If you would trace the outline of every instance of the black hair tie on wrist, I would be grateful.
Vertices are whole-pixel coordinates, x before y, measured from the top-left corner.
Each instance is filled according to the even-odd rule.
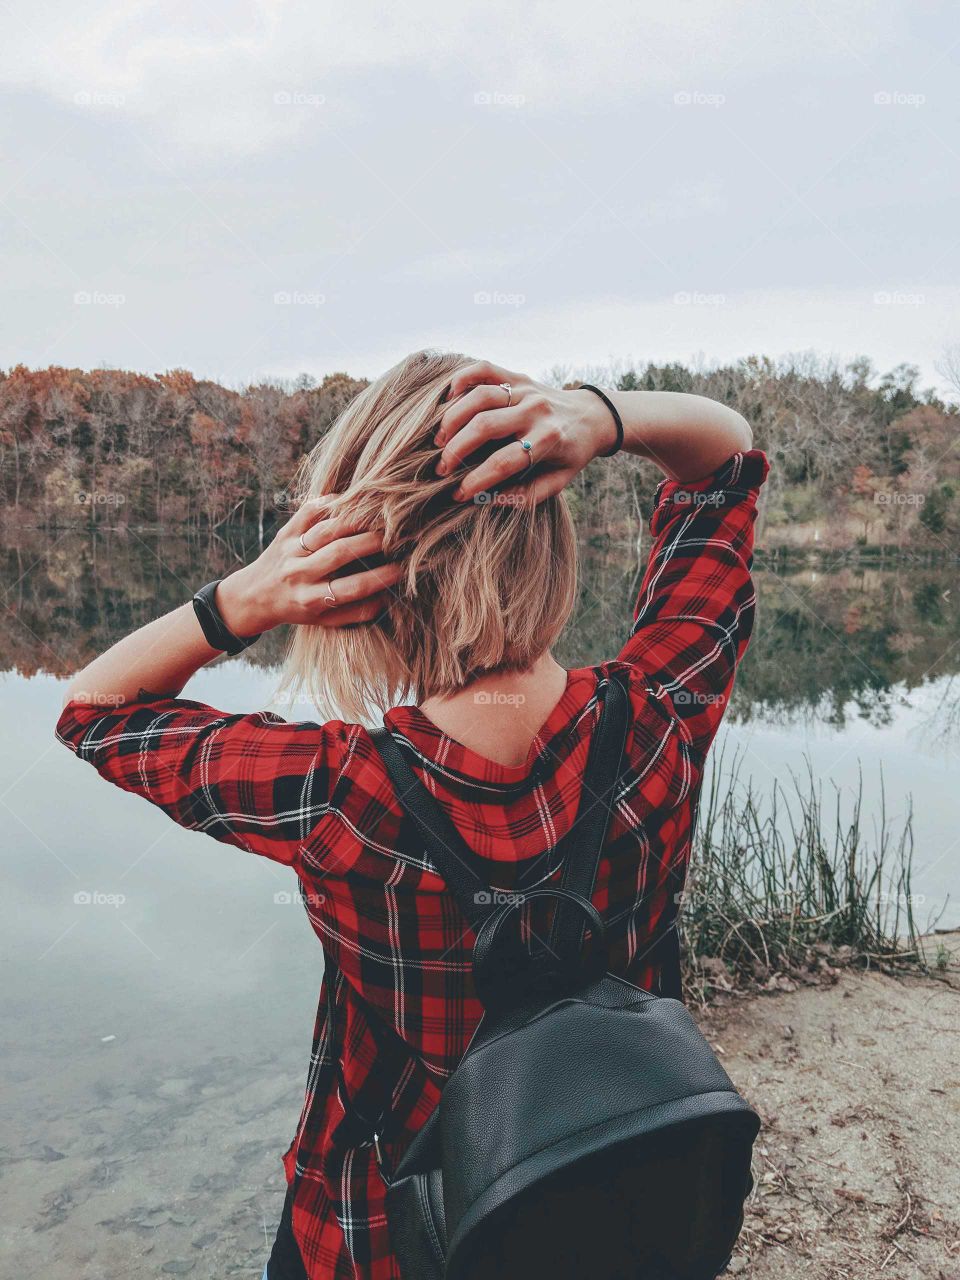
[[[616,431],[616,439],[614,447],[599,456],[611,457],[622,449],[624,441],[624,426],[619,412],[609,397],[599,388],[590,384],[581,384],[579,389],[589,390],[600,398],[608,408],[614,420]]]
[[[231,655],[237,655],[257,641],[261,633],[248,637],[238,637],[226,626],[216,602],[216,592],[221,580],[218,579],[202,587],[193,597],[193,607],[207,643],[213,648]]]

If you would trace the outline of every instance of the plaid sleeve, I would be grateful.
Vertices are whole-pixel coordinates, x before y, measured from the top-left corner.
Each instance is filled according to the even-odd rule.
[[[665,690],[697,753],[705,755],[726,709],[737,667],[747,647],[754,619],[755,593],[750,571],[758,494],[770,467],[759,449],[735,454],[711,476],[687,485],[665,480],[658,486],[650,528],[654,539],[638,598],[630,637],[620,655],[622,661],[636,664],[652,687]]]
[[[200,703],[178,698],[157,698],[109,709],[71,700],[63,710],[56,728],[57,738],[116,786],[152,801],[180,825],[282,863],[298,867],[301,848],[327,808],[344,753],[345,727],[339,723],[290,723],[271,713],[227,714]]]

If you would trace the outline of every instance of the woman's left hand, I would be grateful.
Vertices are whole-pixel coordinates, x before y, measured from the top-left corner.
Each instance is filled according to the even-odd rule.
[[[443,415],[434,441],[442,450],[437,467],[438,475],[450,474],[484,444],[502,440],[504,445],[464,474],[453,496],[459,501],[468,501],[510,483],[537,503],[560,492],[593,458],[613,447],[617,433],[609,410],[593,392],[553,388],[483,361],[460,369],[452,379],[448,399],[453,402]],[[531,479],[524,485],[522,477],[530,469]],[[525,440],[531,445],[528,451],[520,441]]]

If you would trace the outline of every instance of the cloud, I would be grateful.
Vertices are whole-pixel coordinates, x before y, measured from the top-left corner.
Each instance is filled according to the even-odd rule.
[[[808,348],[872,354],[880,364],[932,361],[957,332],[946,303],[957,280],[953,68],[943,36],[945,1],[916,9],[903,0],[784,1],[775,8],[704,0],[674,6],[613,0],[591,12],[578,3],[340,3],[316,7],[294,0],[205,0],[202,6],[11,1],[0,51],[0,84],[12,109],[0,116],[5,169],[0,262],[10,301],[0,325],[0,363],[112,364],[151,369],[183,365],[236,382],[263,372],[375,371],[416,345],[434,344],[483,351],[536,369],[630,353],[664,359]],[[77,292],[125,298],[123,307],[74,305]],[[280,292],[324,298],[323,306],[274,306]]]
[[[201,6],[158,6],[141,0],[77,5],[58,0],[39,8],[28,0],[13,0],[0,56],[0,85],[39,93],[73,110],[79,95],[89,95],[83,106],[106,114],[119,109],[147,130],[154,146],[172,149],[180,162],[226,152],[242,157],[297,139],[324,125],[316,101],[338,127],[384,105],[380,94],[389,83],[402,95],[442,94],[489,95],[492,110],[519,98],[530,113],[592,110],[682,93],[728,94],[736,81],[803,62],[809,69],[869,57],[879,43],[898,38],[906,6],[893,1],[838,0],[822,18],[810,4],[784,0],[774,10],[741,5],[731,0],[695,0],[673,7],[649,0],[613,0],[594,13],[575,0],[525,5],[499,0],[450,6],[440,0],[386,6],[369,0],[336,0],[323,6],[292,0],[208,0]]]

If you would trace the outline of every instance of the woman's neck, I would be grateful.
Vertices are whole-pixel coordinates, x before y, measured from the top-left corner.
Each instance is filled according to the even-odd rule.
[[[547,652],[526,671],[483,675],[452,695],[427,697],[420,706],[423,713],[446,734],[471,750],[501,765],[512,767],[525,763],[534,738],[560,700],[566,687],[568,672]]]

